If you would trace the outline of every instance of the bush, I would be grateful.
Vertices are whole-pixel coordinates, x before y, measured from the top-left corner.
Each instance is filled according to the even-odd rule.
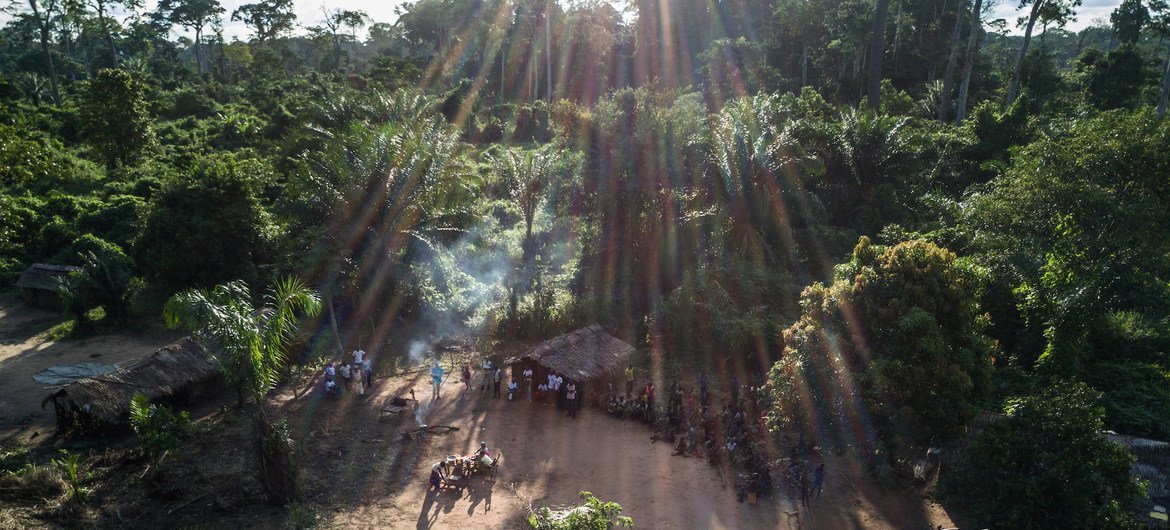
[[[1124,448],[1102,437],[1104,409],[1097,404],[1102,395],[1083,384],[1058,382],[1036,395],[1010,400],[1005,410],[1006,417],[989,425],[969,448],[960,467],[943,476],[943,491],[965,505],[972,513],[980,527],[1019,528],[1136,528],[1137,524],[1129,513],[1143,491],[1129,472],[1135,457]]]
[[[130,405],[130,415],[131,425],[141,442],[145,453],[153,464],[157,464],[167,452],[177,449],[188,432],[189,422],[189,413],[185,411],[176,414],[168,407],[150,403],[149,398],[141,393],[135,393]]]
[[[590,492],[583,491],[579,494],[585,502],[580,505],[554,511],[547,507],[543,507],[538,511],[529,515],[528,522],[531,527],[536,530],[605,530],[616,527],[633,527],[632,518],[620,516],[622,508],[618,503],[601,501]]]

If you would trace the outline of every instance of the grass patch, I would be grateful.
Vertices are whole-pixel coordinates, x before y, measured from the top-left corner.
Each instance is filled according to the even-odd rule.
[[[93,336],[99,333],[103,328],[104,320],[106,315],[104,308],[99,307],[89,311],[87,315],[88,325],[84,326],[79,326],[77,320],[71,318],[57,324],[49,328],[44,334],[47,339],[52,341],[79,340],[85,339]]]

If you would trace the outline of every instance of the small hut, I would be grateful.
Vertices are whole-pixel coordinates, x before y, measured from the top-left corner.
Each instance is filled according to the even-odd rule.
[[[36,307],[58,311],[64,310],[65,305],[59,291],[59,285],[72,272],[79,269],[78,267],[53,265],[37,263],[32,265],[25,270],[17,281],[17,285],[21,290],[23,299],[26,304]]]
[[[551,372],[556,372],[584,387],[587,402],[601,393],[606,393],[611,382],[620,382],[621,373],[628,364],[630,355],[636,349],[629,344],[609,334],[598,323],[554,338],[541,343],[521,355],[507,359],[505,363],[512,367],[512,376],[518,380],[525,367],[533,367],[536,386]]]
[[[107,374],[79,379],[46,398],[45,403],[51,401],[55,408],[58,431],[89,430],[127,425],[129,417],[129,405],[135,393],[142,392],[153,402],[181,403],[213,392],[223,387],[218,362],[193,340],[187,337],[167,346],[128,366]]]

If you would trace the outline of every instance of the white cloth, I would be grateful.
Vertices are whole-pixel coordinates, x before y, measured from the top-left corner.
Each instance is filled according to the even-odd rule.
[[[555,390],[556,389],[555,380],[556,379],[555,375],[550,373],[547,377],[547,383],[546,388]]]
[[[366,353],[364,350],[359,349],[352,352],[355,364],[361,365],[364,357]]]
[[[341,373],[344,378],[349,379],[352,375],[350,365],[344,364],[341,368]]]
[[[331,377],[331,378],[336,376],[336,370],[334,366],[330,365],[326,367],[325,372],[327,376]]]
[[[562,377],[558,375],[555,380],[555,390],[559,390],[560,388],[563,384],[563,379]]]
[[[531,380],[531,379],[533,375],[533,370],[529,368],[523,371],[523,375],[526,380]]]

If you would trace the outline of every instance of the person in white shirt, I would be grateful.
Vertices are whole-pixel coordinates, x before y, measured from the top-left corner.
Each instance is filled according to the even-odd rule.
[[[508,387],[507,401],[511,401],[514,399],[514,395],[518,392],[518,384],[515,379],[514,379],[509,382]]]
[[[491,386],[491,380],[494,370],[494,366],[490,359],[485,357],[482,367],[483,377],[481,385],[481,394],[488,388]]]
[[[533,376],[534,372],[530,367],[526,367],[524,371],[522,372],[526,386],[526,392],[528,401],[533,401]]]
[[[365,354],[364,350],[358,349],[351,352],[354,359],[354,364],[361,365],[363,361]]]
[[[352,376],[351,368],[349,364],[342,364],[340,370],[341,374],[344,379],[346,384],[348,385]]]

